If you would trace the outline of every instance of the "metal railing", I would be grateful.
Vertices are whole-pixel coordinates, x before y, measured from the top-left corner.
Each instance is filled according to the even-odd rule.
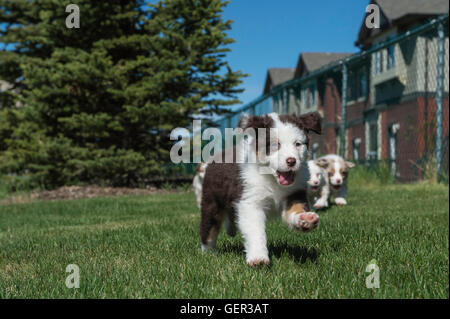
[[[390,160],[392,172],[399,180],[416,180],[436,173],[439,178],[448,178],[448,93],[449,89],[448,70],[448,13],[405,32],[380,42],[365,50],[324,66],[302,77],[295,78],[281,84],[247,104],[240,107],[232,113],[216,121],[218,127],[236,127],[243,112],[260,115],[272,112],[301,114],[316,110],[322,113],[324,134],[320,137],[313,137],[313,157],[328,153],[338,153],[347,158],[360,161],[374,160]],[[304,97],[312,83],[315,88],[313,101]]]

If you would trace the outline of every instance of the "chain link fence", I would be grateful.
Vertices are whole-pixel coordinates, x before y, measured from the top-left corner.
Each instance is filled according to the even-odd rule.
[[[275,87],[249,104],[243,106],[233,113],[218,120],[216,125],[222,129],[236,127],[243,112],[260,115],[272,112],[302,114],[316,110],[323,116],[323,135],[311,135],[310,152],[312,158],[331,153],[337,153],[353,161],[370,165],[382,161],[388,164],[390,172],[400,181],[412,181],[420,179],[432,179],[448,180],[449,142],[449,106],[448,102],[449,82],[449,64],[448,14],[393,36],[386,35],[368,49],[320,67],[304,76],[296,77]]]

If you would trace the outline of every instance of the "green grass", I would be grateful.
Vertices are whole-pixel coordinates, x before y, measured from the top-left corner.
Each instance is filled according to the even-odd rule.
[[[287,229],[279,220],[268,224],[268,235],[272,265],[253,270],[246,265],[240,236],[230,239],[223,232],[218,241],[219,254],[201,254],[198,234],[199,214],[192,192],[140,197],[101,198],[72,201],[46,202],[0,206],[0,298],[7,298],[142,298],[440,298],[449,298],[449,190],[447,186],[417,184],[413,185],[365,186],[351,187],[349,194],[349,207],[333,207],[322,214],[319,229],[307,234],[296,233]],[[380,289],[367,289],[365,283],[367,265],[373,259],[377,260],[380,271]],[[81,268],[80,289],[69,289],[65,287],[66,266],[73,263]]]

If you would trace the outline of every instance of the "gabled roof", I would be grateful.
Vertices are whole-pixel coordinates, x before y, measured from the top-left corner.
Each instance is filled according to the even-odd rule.
[[[364,45],[367,39],[383,30],[384,30],[394,25],[400,24],[404,20],[422,19],[428,17],[444,14],[449,12],[449,4],[448,0],[371,0],[369,4],[375,4],[379,6],[381,15],[380,20],[380,29],[368,29],[365,24],[365,20],[368,14],[366,12],[359,32],[357,41],[355,43],[356,46]]]
[[[430,15],[443,14],[449,12],[449,4],[448,0],[376,0],[376,1],[386,16],[389,20],[394,21],[406,15],[411,14],[421,14]]]
[[[294,68],[269,68],[267,73],[266,78],[264,89],[264,94],[268,92],[271,89],[283,83],[292,79],[293,79],[295,70]]]
[[[338,53],[316,52],[306,52],[300,54],[295,73],[295,77],[300,77],[308,74],[318,69],[331,63],[345,58],[351,55],[353,53]]]

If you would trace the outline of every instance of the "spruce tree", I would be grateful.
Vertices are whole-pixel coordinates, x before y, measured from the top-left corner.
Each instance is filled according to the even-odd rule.
[[[236,96],[241,90],[237,88],[244,75],[239,71],[232,71],[226,60],[228,45],[234,41],[227,34],[232,22],[223,20],[221,15],[226,2],[219,0],[162,0],[155,4],[137,0],[69,0],[23,0],[11,1],[0,0],[0,80],[6,81],[8,89],[0,93],[0,174],[8,174],[12,184],[23,182],[47,188],[82,182],[134,186],[159,173],[163,165],[168,162],[171,143],[169,133],[174,127],[188,127],[193,118],[202,114],[220,113],[228,106],[238,102]],[[80,11],[80,28],[66,28],[66,6],[71,3],[78,4]]]

